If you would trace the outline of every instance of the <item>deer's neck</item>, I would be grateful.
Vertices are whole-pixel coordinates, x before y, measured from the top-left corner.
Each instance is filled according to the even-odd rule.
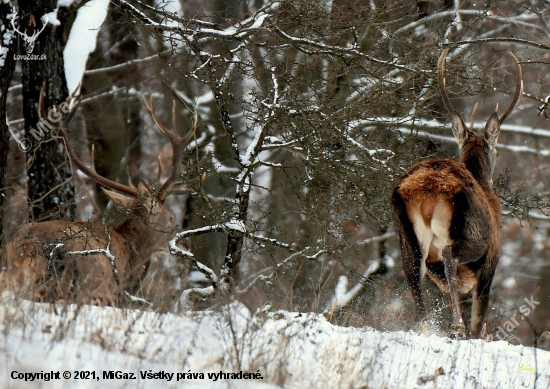
[[[462,161],[475,179],[483,189],[492,193],[493,189],[491,173],[490,167],[486,159],[482,158],[463,158]]]
[[[461,154],[461,162],[463,163],[483,189],[492,193],[493,189],[492,180],[492,166],[488,149],[481,136],[479,139],[476,139],[472,142],[464,147]]]
[[[158,234],[148,225],[138,217],[131,217],[115,228],[113,229],[122,236],[127,247],[137,261],[138,263],[142,259],[147,258],[154,252],[158,250],[160,245]]]

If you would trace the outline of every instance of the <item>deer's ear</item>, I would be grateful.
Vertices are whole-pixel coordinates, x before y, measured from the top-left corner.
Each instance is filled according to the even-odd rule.
[[[468,139],[472,134],[468,129],[464,123],[460,115],[454,113],[452,120],[452,131],[458,144],[460,149],[461,149]]]
[[[118,208],[130,208],[135,205],[136,199],[132,197],[108,190],[102,187],[101,188],[102,190],[111,200]]]
[[[485,139],[490,146],[494,148],[496,145],[500,132],[500,123],[498,117],[498,115],[495,111],[488,120],[485,127],[484,134]]]
[[[138,184],[137,189],[138,199],[141,203],[145,203],[150,201],[153,197],[153,195],[152,191],[142,179]]]

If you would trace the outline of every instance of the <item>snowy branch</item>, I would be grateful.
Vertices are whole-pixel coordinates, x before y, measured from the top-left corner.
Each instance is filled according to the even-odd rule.
[[[432,72],[427,70],[417,69],[391,61],[384,61],[365,54],[356,49],[330,45],[321,42],[317,42],[309,39],[294,37],[284,32],[280,28],[276,27],[275,30],[281,37],[297,45],[297,49],[303,49],[300,47],[304,46],[318,48],[313,53],[338,55],[343,56],[350,56],[359,57],[378,64],[383,65],[410,72],[426,74],[431,74]]]
[[[173,13],[147,5],[137,0],[111,0],[111,2],[142,23],[146,27],[151,29],[156,32],[162,32],[164,31],[179,34],[184,40],[198,44],[203,44],[205,39],[215,38],[232,39],[240,40],[245,38],[263,28],[264,21],[269,17],[267,11],[277,7],[278,2],[273,2],[269,3],[256,12],[250,17],[224,29],[219,28],[217,24],[205,22],[197,19],[182,18]],[[150,11],[156,14],[176,22],[176,24],[158,23],[154,21],[145,15],[144,10]],[[197,28],[189,28],[190,25],[195,25]]]
[[[550,95],[548,95],[544,100],[544,104],[539,107],[538,109],[539,111],[538,116],[544,115],[548,120],[548,117],[546,111],[548,110],[550,103]]]
[[[383,267],[381,261],[374,261],[369,267],[362,276],[361,282],[357,283],[353,288],[348,291],[344,291],[341,284],[339,282],[340,288],[337,284],[337,291],[333,303],[333,305],[339,308],[345,307],[350,304],[353,300],[357,298],[364,289],[367,281],[374,275],[376,275]]]

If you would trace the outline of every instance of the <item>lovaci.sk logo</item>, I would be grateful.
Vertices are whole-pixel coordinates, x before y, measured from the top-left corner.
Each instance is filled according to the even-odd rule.
[[[40,20],[42,23],[42,28],[38,30],[36,18],[32,14],[23,33],[21,30],[19,24],[21,24],[16,22],[18,18],[18,13],[15,11],[11,20],[11,24],[15,32],[17,32],[23,39],[26,52],[26,55],[14,55],[14,60],[45,60],[47,59],[45,54],[39,55],[32,55],[35,45],[35,43],[39,36],[44,30],[49,21],[48,15],[44,14]]]
[[[516,313],[512,317],[501,326],[497,327],[496,337],[500,340],[505,340],[511,337],[510,332],[520,325],[519,321],[516,318]],[[527,303],[522,305],[519,308],[521,315],[520,319],[523,320],[532,313],[537,305],[540,305],[540,302],[536,301],[532,295],[530,299],[526,298],[523,300]]]

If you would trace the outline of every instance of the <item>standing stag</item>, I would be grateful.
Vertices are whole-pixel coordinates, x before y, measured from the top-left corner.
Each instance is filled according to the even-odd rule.
[[[65,132],[67,120],[62,121],[60,131],[65,140],[68,154],[73,165],[90,178],[100,184],[103,190],[123,217],[115,226],[108,227],[98,222],[74,222],[59,220],[27,224],[21,228],[7,245],[7,268],[0,275],[0,288],[13,290],[19,297],[42,301],[66,300],[87,303],[91,302],[116,304],[125,293],[135,294],[139,289],[163,288],[162,285],[143,285],[152,254],[159,251],[167,251],[169,241],[175,236],[176,228],[173,215],[165,204],[166,196],[190,192],[176,187],[183,182],[176,182],[183,151],[193,138],[193,130],[184,137],[177,135],[175,116],[175,103],[173,111],[173,128],[169,129],[162,126],[155,115],[152,98],[149,105],[142,94],[144,105],[161,131],[169,138],[173,148],[171,175],[157,190],[153,190],[142,181],[135,187],[124,185],[105,178],[79,160],[71,149]],[[41,97],[40,106],[41,121],[46,121],[43,109],[43,101]],[[61,105],[57,112],[67,112],[68,105]],[[158,181],[161,175],[159,164]]]
[[[499,120],[497,112],[498,106],[486,123],[483,136],[472,133],[473,123],[467,128],[459,112],[453,108],[445,90],[444,65],[448,50],[444,50],[438,61],[438,83],[443,102],[452,115],[452,130],[460,150],[460,163],[450,159],[431,159],[418,163],[399,179],[392,193],[391,202],[394,224],[399,236],[405,274],[416,304],[418,321],[423,318],[425,311],[422,295],[425,275],[432,279],[446,296],[451,305],[453,328],[457,337],[465,337],[465,328],[460,309],[459,294],[466,294],[472,291],[473,299],[470,331],[472,339],[479,337],[489,299],[490,287],[499,258],[501,237],[500,228],[500,203],[493,191],[492,177],[497,157],[496,145],[502,123],[520,101],[523,89],[522,72],[519,62],[513,53],[509,52],[515,63],[516,73],[516,90],[511,104]]]

